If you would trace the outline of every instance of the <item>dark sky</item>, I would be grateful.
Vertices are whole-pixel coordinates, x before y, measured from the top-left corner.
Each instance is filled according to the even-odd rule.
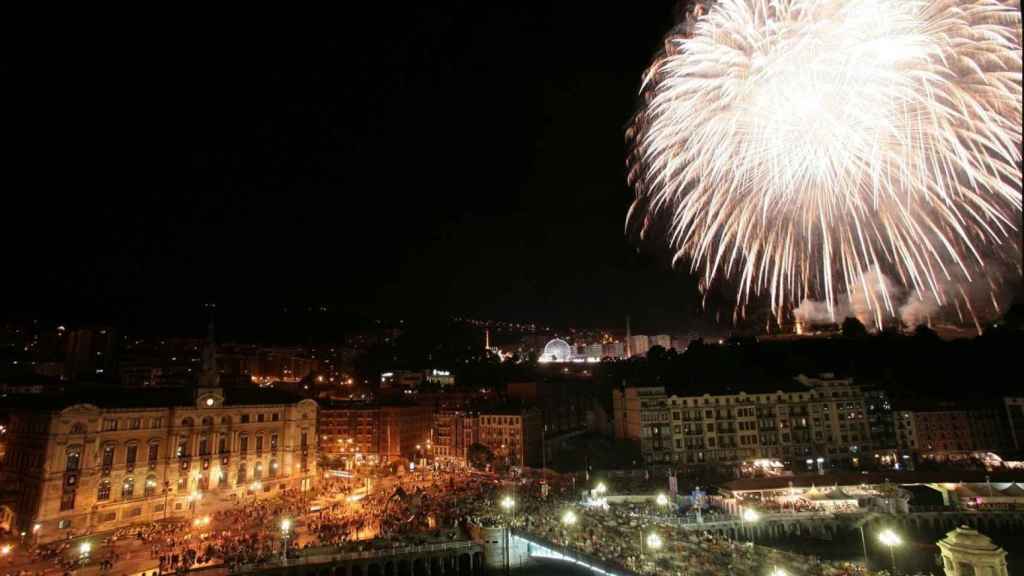
[[[664,251],[637,248],[623,235],[623,222],[632,194],[625,184],[623,131],[637,102],[638,78],[674,20],[674,2],[498,3],[465,1],[393,6],[347,13],[313,28],[233,27],[124,32],[114,30],[38,43],[15,59],[9,166],[3,241],[11,255],[3,298],[10,313],[132,316],[207,302],[265,305],[326,301],[360,314],[396,317],[427,312],[507,319],[535,319],[562,325],[619,324],[629,311],[638,325],[685,329],[698,312],[692,279],[670,269]]]

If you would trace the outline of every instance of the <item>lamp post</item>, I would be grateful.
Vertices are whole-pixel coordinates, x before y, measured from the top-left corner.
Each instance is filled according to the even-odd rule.
[[[505,562],[506,574],[510,573],[510,536],[511,524],[506,517],[505,537],[506,541],[505,552]],[[514,513],[515,501],[511,496],[505,496],[500,503],[501,507],[507,515],[510,511]]]
[[[878,536],[880,542],[887,546],[889,549],[893,573],[896,573],[896,563],[894,551],[894,548],[902,544],[902,539],[900,536],[890,529],[885,529]]]
[[[195,517],[195,513],[198,503],[202,498],[202,492],[195,491],[190,494],[188,498],[191,516],[193,521]]]
[[[646,543],[646,548],[652,551],[658,551],[663,545],[663,541],[659,534],[652,532],[645,537],[641,530],[640,547],[640,571],[643,572],[643,564],[645,552],[645,545]]]
[[[568,530],[575,526],[578,520],[576,514],[572,510],[568,510],[563,513],[561,518],[561,522],[565,528],[566,532],[565,546],[568,547]]]
[[[746,525],[746,530],[747,530],[752,544],[755,542],[754,531],[752,527],[760,518],[760,514],[752,508],[745,508],[742,513],[742,520]]]
[[[291,519],[285,518],[280,521],[280,528],[282,536],[282,562],[287,562],[287,551],[291,528]]]

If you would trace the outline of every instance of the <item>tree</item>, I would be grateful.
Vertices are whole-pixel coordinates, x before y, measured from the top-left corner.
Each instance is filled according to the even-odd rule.
[[[467,455],[470,465],[479,470],[487,469],[485,468],[494,461],[494,454],[492,450],[483,444],[475,443],[470,445],[467,451]]]
[[[867,331],[864,325],[855,317],[847,317],[842,324],[842,335],[847,338],[862,338],[867,336]]]

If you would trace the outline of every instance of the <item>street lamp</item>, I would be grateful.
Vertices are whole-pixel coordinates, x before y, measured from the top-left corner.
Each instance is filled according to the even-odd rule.
[[[80,559],[79,559],[81,564],[87,564],[89,560],[90,555],[92,546],[90,542],[86,541],[81,543],[79,547]]]
[[[510,573],[510,525],[506,518],[505,539],[505,562],[506,574]],[[506,513],[515,509],[515,500],[510,496],[505,496],[500,502],[500,506]]]
[[[747,529],[750,536],[750,542],[754,544],[754,530],[750,527],[760,519],[760,515],[754,508],[745,508],[742,513],[742,521],[747,525]]]
[[[895,573],[896,569],[896,564],[894,552],[894,548],[902,544],[902,538],[890,529],[884,529],[878,536],[879,541],[889,548],[893,572]]]
[[[280,521],[280,528],[282,535],[282,561],[287,561],[287,551],[290,532],[292,524],[290,519],[285,518]]]
[[[7,544],[0,547],[0,556],[8,556],[11,552],[13,548],[11,544]]]
[[[594,492],[600,495],[601,495],[607,492],[607,487],[603,482],[599,482],[594,489]]]
[[[578,520],[577,515],[571,510],[567,510],[562,516],[561,520],[564,525],[568,526],[572,526],[576,524]]]
[[[669,500],[667,496],[663,493],[659,493],[656,497],[655,501],[657,505],[663,508],[669,504]]]
[[[656,532],[652,532],[644,538],[642,531],[641,533],[641,545],[640,549],[641,567],[641,572],[643,567],[643,562],[645,547],[653,551],[659,550],[663,545],[663,540]]]

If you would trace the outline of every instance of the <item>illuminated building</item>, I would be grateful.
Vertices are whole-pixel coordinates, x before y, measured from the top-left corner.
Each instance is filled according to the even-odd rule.
[[[667,400],[663,387],[630,387],[620,390],[613,390],[613,408],[616,438],[635,441],[640,445],[641,452],[646,462],[667,462],[671,460],[672,440]]]
[[[527,408],[523,409],[510,407],[485,410],[481,410],[479,417],[480,443],[488,447],[494,454],[496,459],[511,466],[521,466],[540,467],[542,462],[541,451],[542,447],[543,421],[540,410],[536,408]]]
[[[80,534],[87,530],[98,531],[188,513],[196,494],[233,494],[242,497],[251,492],[256,481],[259,492],[273,492],[287,488],[305,490],[311,488],[317,477],[316,403],[271,390],[253,388],[150,389],[145,395],[76,394],[57,397],[36,397],[22,406],[15,406],[11,420],[9,454],[2,480],[3,489],[18,493],[15,522],[23,531],[39,523],[42,542],[63,538],[69,531]]]
[[[433,424],[433,409],[428,405],[349,401],[324,402],[319,413],[319,442],[325,458],[333,460],[372,464],[388,462],[400,458],[413,458],[416,453],[416,445],[422,445],[430,438]]]

